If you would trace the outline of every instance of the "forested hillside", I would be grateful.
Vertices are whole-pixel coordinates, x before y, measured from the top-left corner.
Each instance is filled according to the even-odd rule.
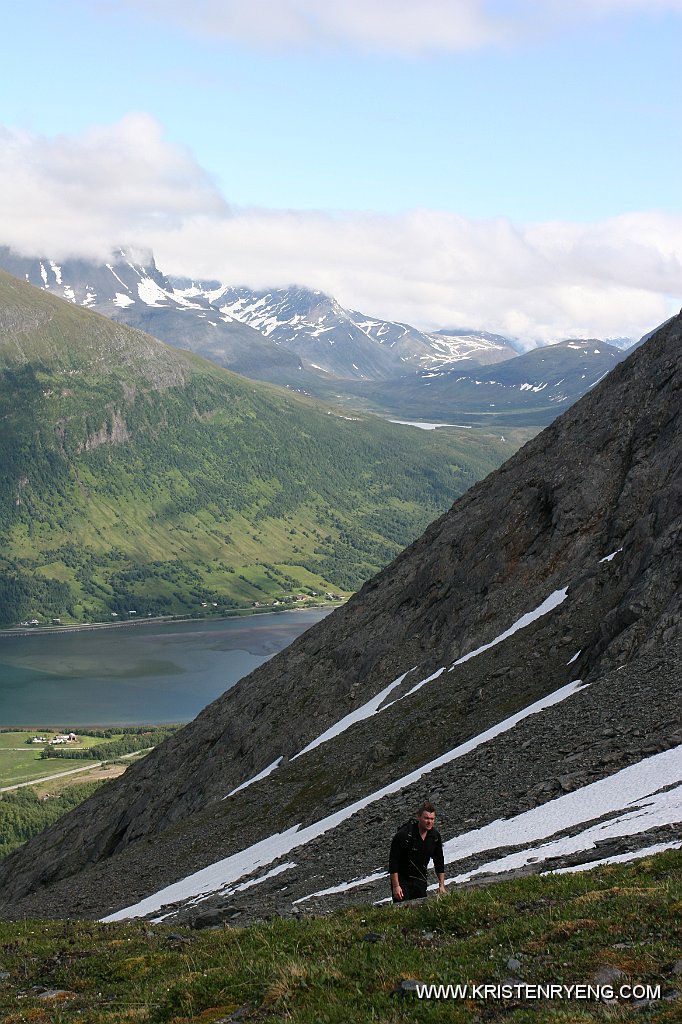
[[[429,433],[396,426],[370,416],[342,415],[332,407],[273,386],[253,382],[44,293],[5,274],[0,274],[0,453],[3,469],[0,491],[0,622],[7,624],[27,619],[75,621],[166,613],[203,614],[354,590],[475,481],[501,462],[517,443],[471,432]]]

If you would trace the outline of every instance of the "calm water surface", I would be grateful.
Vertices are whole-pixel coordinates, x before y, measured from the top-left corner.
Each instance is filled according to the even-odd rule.
[[[320,609],[234,619],[146,624],[73,632],[20,636],[0,635],[0,726],[19,725],[151,724],[189,721],[211,701],[293,641],[301,633],[329,613]]]

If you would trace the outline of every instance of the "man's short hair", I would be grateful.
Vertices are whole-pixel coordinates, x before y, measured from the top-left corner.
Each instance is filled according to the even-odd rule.
[[[434,805],[429,801],[425,801],[417,808],[416,815],[418,818],[424,813],[436,813],[436,809]]]

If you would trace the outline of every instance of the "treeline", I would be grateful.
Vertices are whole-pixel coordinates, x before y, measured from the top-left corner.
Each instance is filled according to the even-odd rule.
[[[120,739],[77,750],[47,745],[40,754],[43,759],[51,758],[97,760],[103,760],[117,757],[143,749],[157,746],[175,732],[180,727],[169,727],[150,730],[141,730],[132,734],[126,734]]]
[[[89,727],[83,728],[74,727],[61,730],[63,733],[73,732],[79,735],[105,739],[110,739],[116,736],[135,736],[148,735],[151,731],[149,726],[113,726],[109,728],[93,728]],[[167,726],[159,727],[171,734],[182,726],[176,725],[169,725]]]
[[[5,857],[16,848],[52,824],[64,814],[76,807],[95,792],[104,782],[98,781],[70,787],[57,797],[41,799],[32,788],[23,788],[17,791],[3,794],[0,800],[0,859]]]

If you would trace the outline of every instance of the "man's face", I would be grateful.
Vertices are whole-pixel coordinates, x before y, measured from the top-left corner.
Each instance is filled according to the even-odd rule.
[[[433,829],[435,822],[436,816],[435,812],[431,812],[423,811],[419,816],[418,820],[421,831],[429,831]]]

